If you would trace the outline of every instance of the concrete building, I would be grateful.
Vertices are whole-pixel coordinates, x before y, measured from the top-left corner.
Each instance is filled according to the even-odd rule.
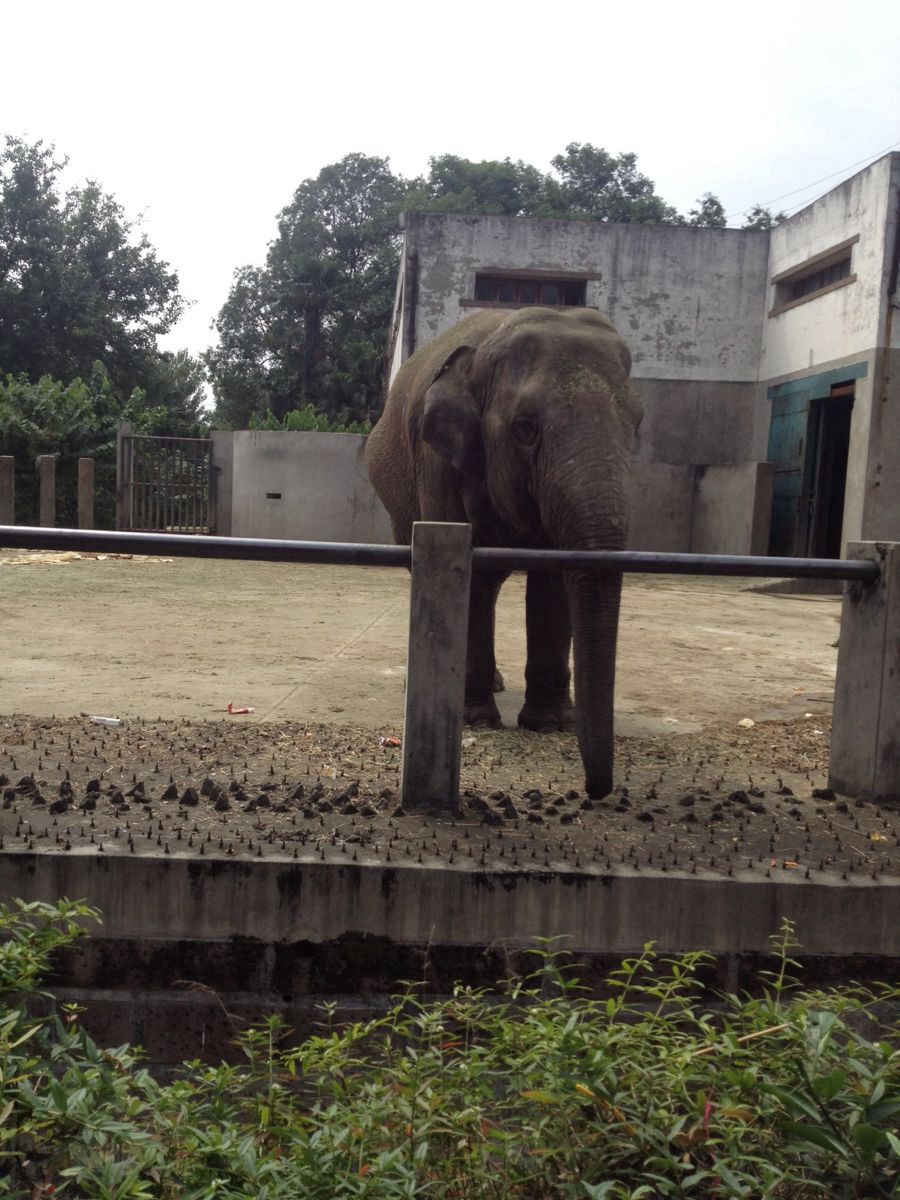
[[[391,378],[410,354],[474,308],[541,304],[587,304],[606,312],[632,349],[634,377],[646,408],[635,465],[635,504],[630,542],[637,548],[836,556],[849,539],[900,539],[900,472],[891,470],[891,457],[900,447],[900,321],[892,322],[898,303],[898,206],[900,202],[900,154],[887,155],[771,231],[606,224],[482,216],[414,214],[407,221],[391,339]]]

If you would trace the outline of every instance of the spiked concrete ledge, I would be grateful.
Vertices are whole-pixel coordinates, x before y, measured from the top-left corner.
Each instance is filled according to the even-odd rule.
[[[270,858],[262,862],[213,857],[199,858],[12,852],[0,855],[0,896],[31,900],[82,899],[102,910],[104,939],[220,942],[243,937],[270,944],[330,941],[350,933],[382,937],[401,945],[485,946],[501,942],[520,947],[540,937],[565,936],[567,948],[592,954],[630,954],[651,941],[665,952],[704,949],[717,954],[766,953],[783,918],[793,921],[804,955],[874,956],[900,959],[900,883],[888,880],[817,878],[778,869],[746,871],[730,877],[621,868],[613,873],[470,870],[450,867],[338,864]]]

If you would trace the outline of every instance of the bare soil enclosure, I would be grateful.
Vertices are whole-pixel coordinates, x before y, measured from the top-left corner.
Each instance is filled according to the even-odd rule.
[[[575,738],[527,734],[513,727],[522,700],[524,579],[507,583],[498,608],[498,657],[509,687],[499,698],[507,729],[464,731],[462,806],[445,820],[423,819],[398,809],[399,750],[381,740],[401,735],[409,577],[399,571],[0,551],[0,772],[3,795],[0,824],[5,849],[71,853],[283,857],[307,861],[418,862],[484,869],[627,871],[650,867],[673,871],[878,877],[896,873],[897,815],[831,795],[826,788],[828,740],[840,601],[832,596],[759,593],[740,581],[626,576],[620,644],[616,794],[604,803],[585,801]],[[90,721],[97,714],[122,721],[112,728]],[[255,711],[229,716],[228,703]]]

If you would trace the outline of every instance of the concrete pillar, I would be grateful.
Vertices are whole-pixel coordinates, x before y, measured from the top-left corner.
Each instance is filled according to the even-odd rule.
[[[413,526],[411,596],[401,794],[404,809],[452,812],[458,803],[469,597],[471,577],[471,530],[470,525],[418,522]]]
[[[39,519],[38,524],[42,527],[54,527],[56,523],[56,464],[55,457],[51,455],[39,455],[37,459],[37,468],[39,480]]]
[[[15,478],[14,473],[15,461],[12,456],[0,456],[0,525],[15,525]]]
[[[133,466],[132,442],[133,426],[128,422],[123,422],[117,429],[116,468],[116,531],[129,531],[131,527],[131,477]]]
[[[838,657],[829,781],[834,790],[849,796],[876,801],[900,802],[900,543],[855,542],[848,545],[847,558],[875,561],[881,569],[880,579],[870,584],[845,584]]]
[[[94,459],[79,456],[78,463],[77,504],[79,529],[94,529],[94,501],[95,495],[94,472]]]

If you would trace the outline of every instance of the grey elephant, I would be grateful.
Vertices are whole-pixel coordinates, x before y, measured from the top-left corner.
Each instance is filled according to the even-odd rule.
[[[366,456],[370,478],[391,519],[396,541],[408,544],[416,520],[471,523],[474,545],[614,551],[624,547],[627,529],[630,459],[642,406],[629,385],[630,353],[609,321],[592,308],[478,310],[414,354],[398,372],[381,417],[367,441]],[[527,655],[525,702],[517,720],[522,727],[540,731],[577,729],[589,797],[600,798],[612,791],[614,678],[621,576],[573,570],[562,573],[528,572],[526,592]],[[464,718],[471,724],[500,725],[495,699],[494,609],[505,574],[475,571],[471,587]],[[574,633],[575,706],[571,698],[569,661]]]

